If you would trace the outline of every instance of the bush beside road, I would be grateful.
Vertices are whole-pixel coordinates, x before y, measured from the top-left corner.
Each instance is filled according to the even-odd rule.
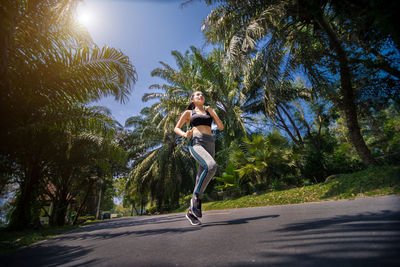
[[[328,177],[324,183],[322,183],[295,188],[285,190],[265,192],[257,194],[245,196],[235,199],[203,203],[202,208],[205,211],[210,210],[254,207],[263,206],[280,205],[295,204],[309,202],[314,202],[331,200],[348,199],[363,197],[369,197],[396,194],[400,194],[400,166],[380,166],[349,174],[332,175]],[[181,207],[173,212],[182,212],[189,207]]]

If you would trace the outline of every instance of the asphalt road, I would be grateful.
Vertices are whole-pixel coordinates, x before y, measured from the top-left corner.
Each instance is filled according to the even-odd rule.
[[[395,266],[400,266],[400,196],[387,196],[381,197],[291,205],[204,212],[201,226],[191,226],[182,213],[178,214],[114,219],[78,229],[20,250],[15,255],[0,259],[0,264],[6,266],[248,266]]]

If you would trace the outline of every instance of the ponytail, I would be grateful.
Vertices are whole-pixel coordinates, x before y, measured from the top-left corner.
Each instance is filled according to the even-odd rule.
[[[192,102],[190,102],[186,108],[185,110],[193,110],[195,107],[194,103]]]
[[[185,110],[191,110],[195,109],[195,106],[193,102],[191,101],[189,103]],[[193,92],[190,97],[190,101],[191,100],[192,100],[195,92]]]

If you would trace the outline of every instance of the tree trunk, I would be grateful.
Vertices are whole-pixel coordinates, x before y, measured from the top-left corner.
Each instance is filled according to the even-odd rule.
[[[140,215],[143,215],[144,211],[144,200],[145,199],[141,198],[141,204],[140,211]]]
[[[77,222],[78,217],[79,217],[84,205],[89,194],[92,188],[92,184],[93,185],[95,180],[94,179],[90,179],[92,180],[89,183],[88,188],[85,195],[84,199],[82,201],[81,205],[79,207],[75,216],[72,224],[75,225]]]
[[[65,223],[65,219],[67,211],[68,204],[63,201],[61,201],[60,200],[59,205],[55,206],[54,212],[55,220],[55,224],[59,226],[63,226]]]
[[[53,211],[52,215],[53,219],[52,221],[53,225],[56,225],[61,226],[65,225],[65,219],[69,203],[68,197],[69,191],[69,189],[67,185],[68,179],[69,176],[62,176],[61,182],[56,188],[53,206]]]
[[[289,120],[293,127],[295,131],[297,136],[298,136],[298,140],[299,144],[303,145],[304,143],[301,135],[298,128],[288,112],[284,107],[284,106],[280,104],[276,105],[281,108],[281,109],[285,114]]]
[[[320,123],[317,138],[315,138],[312,134],[310,126],[306,120],[305,117],[304,113],[304,109],[298,104],[294,102],[294,104],[300,111],[303,125],[306,127],[307,131],[307,133],[311,141],[311,142],[318,154],[320,154],[320,135],[322,124],[321,120]],[[318,117],[320,118],[320,116],[318,113]],[[317,139],[318,141],[315,140]]]
[[[56,223],[55,210],[57,206],[56,201],[55,199],[52,199],[49,210],[49,225],[56,225]]]
[[[136,213],[136,215],[139,215],[139,211],[138,210],[134,204],[132,204],[132,209],[131,216],[133,216],[133,211],[137,212]]]
[[[303,146],[303,144],[298,140],[296,138],[291,132],[287,125],[286,125],[285,121],[278,108],[278,106],[276,106],[275,109],[281,123],[284,129],[289,136],[295,144],[297,144],[301,146]]]
[[[96,219],[100,220],[101,219],[100,212],[101,201],[102,197],[103,183],[104,182],[100,181],[100,189],[98,202],[96,214]]]
[[[69,204],[73,197],[68,198],[71,191],[71,173],[72,169],[66,166],[60,170],[62,170],[60,178],[54,185],[55,189],[54,196],[54,211],[52,215],[53,219],[51,224],[60,226],[65,225],[65,219],[67,215],[68,209]]]
[[[359,126],[354,92],[351,79],[351,73],[348,64],[348,59],[339,39],[321,12],[320,16],[315,17],[319,26],[324,30],[328,37],[331,49],[336,52],[337,58],[339,62],[340,76],[340,80],[341,84],[340,93],[342,97],[342,103],[341,108],[345,112],[346,122],[351,141],[360,157],[365,164],[369,166],[377,165],[377,163],[366,145],[361,133]]]
[[[31,228],[35,218],[32,218],[38,216],[34,211],[35,207],[35,202],[39,200],[37,200],[37,195],[41,172],[40,167],[34,163],[30,164],[28,163],[25,173],[25,179],[21,184],[20,190],[20,194],[16,202],[16,207],[11,217],[10,226],[8,226],[12,229],[20,230],[22,229]]]

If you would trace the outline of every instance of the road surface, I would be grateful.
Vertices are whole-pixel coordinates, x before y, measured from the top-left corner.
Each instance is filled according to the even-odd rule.
[[[114,219],[87,226],[19,250],[16,254],[1,259],[0,265],[11,266],[336,266],[400,266],[400,196],[386,196],[380,197],[301,204],[203,212],[202,226],[191,226],[182,213],[156,216],[148,216]]]

